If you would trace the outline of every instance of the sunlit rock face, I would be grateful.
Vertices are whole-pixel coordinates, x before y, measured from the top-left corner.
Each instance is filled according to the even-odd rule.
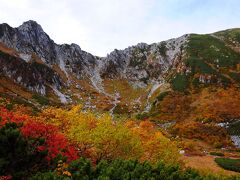
[[[59,89],[60,87],[64,85],[59,75],[50,68],[47,66],[43,64],[33,63],[28,63],[25,61],[17,57],[11,56],[7,54],[1,52],[0,55],[0,74],[6,76],[11,79],[15,82],[25,87],[29,90],[38,93],[42,95],[46,95],[46,85],[49,84],[53,85]]]
[[[43,64],[50,68],[56,65],[62,70],[67,77],[73,74],[79,79],[87,78],[98,91],[102,92],[102,79],[107,78],[125,78],[135,87],[146,87],[147,84],[158,84],[163,81],[164,75],[180,58],[183,52],[183,48],[188,40],[188,34],[179,38],[149,45],[144,43],[140,43],[135,46],[129,47],[123,50],[115,50],[105,57],[98,57],[84,51],[77,44],[66,44],[58,45],[46,34],[38,23],[34,21],[27,21],[17,28],[13,28],[6,24],[0,24],[0,42],[7,46],[7,47],[15,49],[19,54],[19,61],[22,60],[27,63],[31,62],[36,55],[39,60]],[[25,82],[25,78],[19,78],[15,81],[28,87],[28,82]],[[44,95],[44,84],[39,83],[37,92],[41,91]],[[53,86],[58,88],[60,84],[64,84],[63,82]],[[36,88],[29,87],[32,91]],[[8,72],[3,72],[11,74],[8,69]]]

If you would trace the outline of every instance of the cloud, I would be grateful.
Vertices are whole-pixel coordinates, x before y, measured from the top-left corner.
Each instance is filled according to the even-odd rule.
[[[200,33],[206,33],[233,27],[240,27],[239,16],[240,18],[240,2],[236,0],[167,0],[87,0],[0,0],[0,22],[6,22],[13,26],[18,26],[24,21],[32,19],[37,21],[56,43],[75,43],[79,44],[81,48],[96,55],[104,56],[115,48],[122,49],[140,42],[152,43],[193,32]]]

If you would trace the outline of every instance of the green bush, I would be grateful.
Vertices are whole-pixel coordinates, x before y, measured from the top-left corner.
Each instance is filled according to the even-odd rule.
[[[236,172],[240,172],[240,159],[236,159],[224,158],[215,158],[215,162],[221,167],[227,170],[235,171]]]
[[[196,75],[207,75],[211,75],[211,84],[219,84],[227,88],[231,82],[228,77],[230,76],[235,82],[240,83],[240,74],[234,73],[229,72],[229,68],[236,69],[236,65],[240,63],[240,54],[236,52],[226,45],[226,43],[210,35],[202,35],[192,34],[189,38],[188,46],[186,47],[187,57],[185,63],[187,67],[191,68],[191,72],[192,73],[188,74],[190,80],[194,87],[198,87],[200,85],[198,79],[197,81]],[[184,88],[179,88],[182,89]]]
[[[94,172],[94,170],[90,161],[84,158],[80,158],[72,162],[71,163],[68,168],[68,171],[71,172],[73,180],[74,179],[89,179],[93,178]]]
[[[194,34],[190,36],[188,45],[187,50],[187,52],[190,58],[195,58],[199,59],[199,58],[204,61],[211,64],[218,65],[221,67],[232,67],[239,63],[240,61],[240,55],[229,47],[226,46],[225,43],[218,39],[209,35],[198,35]]]
[[[204,61],[204,60],[198,58],[190,57],[191,58],[187,59],[186,64],[188,67],[191,67],[191,70],[193,74],[199,72],[197,73],[208,74],[217,74],[217,72],[209,65],[205,62]]]
[[[192,170],[190,170],[182,171],[178,165],[174,166],[167,166],[162,163],[160,163],[155,166],[151,165],[147,162],[141,163],[137,161],[127,160],[115,160],[111,162],[103,161],[101,161],[96,167],[95,174],[95,178],[100,179],[114,179],[118,180],[125,179],[180,179],[178,180],[185,179],[195,179],[200,178],[200,175],[196,172]]]
[[[160,101],[161,101],[170,93],[166,91],[161,93],[157,96],[157,100]]]
[[[39,94],[35,94],[31,97],[34,99],[41,105],[49,105],[49,101],[48,98],[47,98],[43,96],[37,95]]]
[[[136,119],[141,120],[145,119],[149,117],[149,114],[147,113],[141,113],[136,115]]]
[[[211,152],[208,154],[215,156],[224,156],[224,154],[220,152]]]
[[[39,172],[33,176],[28,179],[31,180],[70,180],[71,178],[64,176],[59,175],[55,172],[42,172],[44,173]]]
[[[186,91],[187,87],[188,89],[189,84],[187,75],[183,74],[178,74],[172,79],[171,84],[174,91],[178,91],[182,92]]]
[[[35,139],[25,139],[21,134],[19,130],[19,126],[15,123],[7,123],[5,126],[1,127],[0,132],[0,176],[11,174],[14,179],[20,179],[38,171],[47,168],[47,163],[45,159],[47,152],[39,152],[34,144],[40,145],[45,142]]]
[[[53,180],[58,179],[63,180],[67,180],[71,179],[76,180],[80,179],[87,180],[101,179],[108,180],[112,179],[116,180],[129,179],[147,179],[156,180],[160,179],[167,180],[202,180],[207,179],[205,180],[224,178],[211,175],[206,176],[202,176],[196,171],[192,169],[182,169],[177,165],[166,165],[161,162],[155,165],[152,165],[147,162],[141,163],[135,160],[121,160],[121,159],[110,161],[103,160],[98,163],[94,166],[90,161],[84,158],[77,159],[79,160],[74,161],[70,164],[66,170],[72,174],[71,178],[63,175],[59,175],[55,172],[48,172],[38,173],[31,178],[31,180]],[[235,179],[238,177],[230,177],[228,179]]]

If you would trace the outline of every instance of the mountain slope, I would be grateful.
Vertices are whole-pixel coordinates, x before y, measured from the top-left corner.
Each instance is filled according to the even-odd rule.
[[[180,71],[176,75],[177,79],[182,74],[185,74],[181,77],[186,79],[186,87],[189,83],[189,85],[198,86],[202,84],[218,84],[223,86],[227,86],[233,83],[240,83],[238,78],[239,74],[238,72],[240,63],[240,54],[232,47],[231,47],[217,34],[203,35],[199,35],[193,34],[190,36],[188,45],[186,49],[186,57]],[[225,38],[228,34],[228,32],[225,32]],[[174,87],[177,88],[176,84]]]
[[[215,147],[231,146],[231,139],[222,123],[236,123],[240,118],[240,96],[239,92],[240,74],[240,29],[231,29],[210,34],[201,35],[195,34],[189,34],[178,38],[151,44],[140,43],[122,50],[115,50],[105,57],[98,57],[84,51],[76,44],[66,44],[58,45],[44,32],[41,26],[34,21],[27,21],[17,28],[13,28],[6,24],[0,24],[0,95],[21,100],[36,107],[49,104],[53,105],[82,103],[85,109],[93,109],[99,112],[108,112],[116,118],[133,117],[154,121],[156,125],[166,130],[166,133],[174,137],[182,138],[184,142],[196,139]],[[240,146],[240,134],[231,134],[236,145]]]
[[[55,74],[47,75],[51,80],[37,81],[33,78],[34,84],[33,85],[15,70],[16,65],[12,64],[12,72],[6,71],[2,72],[3,75],[14,79],[15,82],[25,86],[28,90],[36,92],[42,95],[48,95],[51,91],[56,94],[59,98],[64,97],[69,102],[83,99],[87,106],[91,107],[95,107],[96,103],[92,103],[88,98],[90,93],[98,94],[99,99],[107,101],[107,107],[100,107],[100,109],[111,109],[112,106],[116,107],[115,102],[121,103],[115,100],[120,98],[124,99],[126,98],[120,87],[108,88],[109,80],[116,80],[118,86],[127,87],[131,89],[132,94],[140,90],[141,95],[135,96],[130,100],[136,101],[136,105],[130,105],[129,102],[123,102],[120,109],[124,106],[131,106],[127,111],[131,111],[132,107],[143,106],[139,109],[145,108],[142,104],[146,99],[149,89],[155,84],[159,84],[165,81],[164,77],[168,70],[178,59],[181,54],[182,48],[187,40],[187,36],[159,43],[148,45],[143,43],[121,50],[115,50],[105,57],[101,58],[81,50],[79,46],[75,44],[67,45],[68,44],[59,45],[55,44],[43,30],[41,26],[34,21],[27,21],[17,28],[13,28],[6,24],[0,25],[0,41],[3,46],[14,52],[11,56],[15,56],[19,59],[19,63],[41,66],[53,70]],[[21,70],[31,77],[36,77],[35,74],[27,72],[27,70]],[[9,52],[2,51],[3,55]],[[3,62],[7,58],[2,58]],[[6,66],[6,62],[1,65]],[[140,98],[141,103],[138,102]]]
[[[128,113],[145,111],[149,111],[153,102],[156,104],[156,97],[165,91],[186,92],[196,89],[211,86],[223,87],[238,86],[240,78],[239,70],[240,66],[239,41],[239,29],[228,30],[206,35],[189,34],[182,37],[148,45],[144,43],[140,43],[122,50],[115,50],[105,57],[98,57],[84,51],[76,44],[67,45],[69,44],[58,45],[44,32],[41,26],[34,21],[27,21],[17,28],[13,28],[6,24],[0,24],[1,60],[1,74],[11,79],[15,82],[25,87],[31,92],[40,94],[56,100],[59,99],[63,103],[80,102],[84,104],[86,108],[90,108],[119,113]]]

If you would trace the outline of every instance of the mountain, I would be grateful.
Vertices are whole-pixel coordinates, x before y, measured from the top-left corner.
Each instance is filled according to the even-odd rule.
[[[230,139],[226,132],[218,123],[229,123],[238,121],[240,117],[240,94],[239,90],[240,76],[240,29],[231,29],[205,35],[189,34],[173,39],[151,44],[141,43],[122,50],[115,50],[104,57],[98,57],[84,51],[76,44],[57,44],[48,36],[36,21],[28,21],[16,28],[11,27],[5,23],[0,25],[0,95],[39,108],[45,105],[82,104],[85,109],[91,109],[100,112],[109,112],[117,118],[126,117],[135,117],[139,119],[149,119],[161,127],[172,128],[167,132],[176,137],[193,138],[203,140],[215,146],[229,145]],[[240,145],[240,141],[234,133],[234,143]]]
[[[55,93],[60,99],[62,103],[74,101],[81,99],[88,95],[79,96],[83,91],[95,93],[106,100],[110,106],[107,109],[111,108],[112,101],[121,98],[121,87],[106,87],[112,79],[118,84],[132,89],[133,95],[136,101],[140,98],[147,99],[140,94],[135,96],[136,91],[144,91],[146,97],[145,89],[154,85],[158,85],[165,81],[164,78],[168,71],[178,60],[182,55],[182,49],[186,42],[188,35],[175,39],[149,45],[144,43],[141,43],[123,50],[115,50],[105,57],[98,57],[84,51],[76,44],[67,45],[69,44],[58,45],[44,32],[41,26],[34,21],[27,21],[17,28],[13,28],[6,24],[0,24],[1,60],[2,74],[30,91],[38,93],[44,96]],[[119,84],[118,80],[123,81]],[[91,102],[86,103],[91,105]]]
[[[233,85],[237,87],[240,80],[240,49],[240,29],[232,29],[211,34],[202,35],[190,34],[174,39],[152,44],[140,43],[122,50],[115,50],[105,57],[98,57],[84,51],[77,44],[66,44],[58,45],[48,36],[37,22],[29,20],[15,29],[4,23],[0,25],[0,41],[1,75],[5,80],[20,86],[29,94],[35,94],[47,97],[51,101],[65,103],[80,102],[84,104],[86,108],[93,108],[118,113],[124,112],[129,113],[134,112],[149,111],[153,102],[156,102],[158,93],[172,90],[175,92],[186,92],[203,87],[212,86],[225,87]],[[5,88],[4,92],[8,91],[10,86]],[[24,95],[16,93],[19,97]],[[4,90],[4,83],[1,83]]]

